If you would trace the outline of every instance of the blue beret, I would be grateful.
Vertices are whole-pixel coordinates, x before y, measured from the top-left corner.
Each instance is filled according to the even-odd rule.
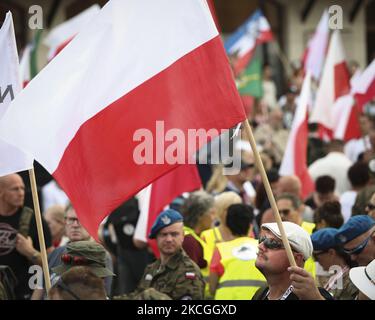
[[[172,209],[167,209],[160,214],[155,221],[151,229],[151,231],[148,238],[152,239],[156,238],[157,233],[162,229],[177,222],[182,222],[183,218],[181,214],[177,211]]]
[[[339,228],[337,233],[336,238],[342,245],[352,240],[362,234],[366,232],[375,225],[375,220],[367,215],[356,215],[358,216],[351,217],[344,225]]]
[[[331,248],[335,247],[339,244],[336,238],[336,234],[338,233],[338,229],[334,228],[324,228],[319,230],[318,230],[311,235],[311,240],[313,245],[314,251],[325,251]]]

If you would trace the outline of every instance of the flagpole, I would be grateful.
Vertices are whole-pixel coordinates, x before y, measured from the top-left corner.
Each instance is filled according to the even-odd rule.
[[[274,41],[274,43],[276,47],[277,50],[276,50],[279,57],[284,67],[287,74],[290,75],[291,67],[289,62],[286,56],[283,51],[282,51],[280,46],[278,42],[276,41]]]
[[[289,262],[291,266],[296,266],[296,263],[288,240],[285,232],[279,212],[276,203],[274,196],[271,189],[270,184],[268,179],[262,162],[259,153],[257,149],[255,140],[250,126],[247,119],[243,123],[244,127],[254,155],[256,164],[261,176],[268,198],[276,221],[281,234],[283,244],[285,248],[288,258]]]
[[[47,293],[51,287],[50,277],[48,265],[47,253],[45,243],[42,221],[37,190],[37,188],[34,168],[29,170],[29,174],[33,199],[35,215],[37,227],[39,243],[40,246],[42,263],[44,277],[46,289]]]

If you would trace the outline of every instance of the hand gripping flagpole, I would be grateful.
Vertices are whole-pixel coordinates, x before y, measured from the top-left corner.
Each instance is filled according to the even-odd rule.
[[[283,244],[285,248],[288,258],[289,262],[291,266],[296,266],[296,263],[288,240],[285,232],[279,212],[276,203],[274,196],[271,189],[269,181],[259,154],[252,131],[247,119],[243,123],[249,141],[255,158],[256,165],[260,173],[270,204],[276,221],[281,234]]]
[[[51,287],[50,277],[48,265],[47,253],[45,243],[42,221],[37,190],[37,188],[34,168],[29,170],[29,174],[33,199],[35,215],[39,242],[41,253],[42,264],[45,283],[47,293]]]

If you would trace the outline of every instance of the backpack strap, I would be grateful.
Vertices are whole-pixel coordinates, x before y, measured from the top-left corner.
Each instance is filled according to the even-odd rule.
[[[32,218],[34,213],[33,212],[30,208],[24,207],[21,214],[19,222],[19,225],[18,232],[24,236],[24,237],[28,237],[31,221]]]
[[[2,265],[0,267],[0,300],[15,300],[15,294],[14,290],[17,284],[17,280],[13,272],[8,266]]]

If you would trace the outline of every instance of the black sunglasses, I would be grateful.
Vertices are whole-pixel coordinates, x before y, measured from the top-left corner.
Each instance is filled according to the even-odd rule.
[[[259,244],[263,243],[264,246],[268,249],[274,250],[283,249],[284,247],[282,243],[275,239],[269,238],[265,237],[267,236],[263,236],[259,238]]]
[[[280,210],[279,208],[279,213],[283,215],[288,215],[291,211],[291,209],[282,209]]]
[[[370,210],[370,211],[375,209],[375,205],[371,203],[368,203],[366,207]]]

